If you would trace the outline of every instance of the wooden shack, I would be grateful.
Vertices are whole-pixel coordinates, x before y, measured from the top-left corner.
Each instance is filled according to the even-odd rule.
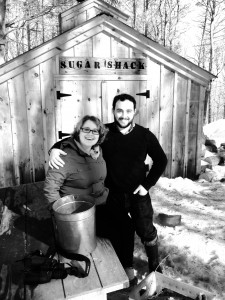
[[[214,76],[206,71],[141,34],[126,24],[129,16],[101,0],[87,0],[60,14],[60,35],[12,60],[1,66],[0,73],[0,187],[5,187],[44,180],[48,164],[48,151],[54,142],[62,138],[64,134],[72,132],[75,124],[84,114],[93,114],[101,118],[105,123],[113,120],[112,109],[112,101],[114,96],[119,93],[125,92],[135,96],[137,103],[137,109],[136,122],[150,129],[158,138],[168,158],[168,165],[165,171],[164,175],[170,178],[181,176],[193,179],[200,171],[200,164],[204,105],[206,88]]]

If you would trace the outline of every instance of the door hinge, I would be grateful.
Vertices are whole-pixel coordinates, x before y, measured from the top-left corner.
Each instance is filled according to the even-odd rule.
[[[63,133],[62,131],[58,131],[58,138],[61,139],[66,136],[70,136],[70,133]]]
[[[62,98],[60,97],[64,97],[73,96],[70,94],[61,93],[60,91],[56,91],[57,100],[58,99]]]
[[[142,93],[138,93],[135,95],[144,96],[147,98],[150,98],[150,90],[145,90],[147,91]]]

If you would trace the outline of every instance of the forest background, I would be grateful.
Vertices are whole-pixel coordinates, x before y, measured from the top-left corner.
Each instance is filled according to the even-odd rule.
[[[206,94],[207,100],[207,106],[205,109],[205,124],[210,123],[219,119],[225,119],[225,10],[225,0],[109,0],[104,0],[108,3],[129,15],[128,25],[135,29],[147,37],[158,43],[217,76],[216,79],[209,83]],[[83,1],[69,0],[0,0],[0,65],[18,56],[59,35],[59,26],[58,17],[59,13]]]

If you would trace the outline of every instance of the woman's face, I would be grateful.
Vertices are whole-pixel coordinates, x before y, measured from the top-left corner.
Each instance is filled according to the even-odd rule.
[[[87,120],[83,125],[81,128],[79,135],[81,145],[87,148],[90,148],[98,142],[99,138],[99,134],[97,126],[93,121],[89,120]],[[94,134],[93,132],[94,130]],[[91,132],[88,132],[89,131]]]

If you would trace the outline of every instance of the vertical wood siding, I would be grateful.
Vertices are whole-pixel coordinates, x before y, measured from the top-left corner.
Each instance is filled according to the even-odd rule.
[[[17,76],[0,85],[0,95],[2,95],[0,103],[0,136],[1,140],[0,149],[0,187],[12,186],[30,182],[43,180],[45,176],[45,172],[48,167],[48,155],[47,151],[56,140],[55,119],[54,81],[55,67],[55,59],[50,59],[36,67]]]
[[[92,57],[93,55],[93,43],[92,39],[89,39],[79,44],[74,47],[74,53],[76,57]]]
[[[188,121],[185,117],[186,113],[187,89],[187,83],[188,85],[187,79],[182,77],[175,73],[174,92],[173,118],[172,141],[172,159],[171,176],[172,178],[180,176],[183,176],[184,160],[185,146],[185,126]]]
[[[148,65],[148,70],[150,85],[150,98],[148,102],[148,126],[147,126],[155,135],[159,140],[159,133],[160,125],[159,127],[160,117],[160,100],[161,82],[161,78],[160,65],[155,62],[151,60],[149,60]]]
[[[191,90],[190,104],[189,115],[189,125],[188,146],[188,158],[187,173],[187,177],[192,179],[196,179],[196,175],[197,151],[197,144],[199,139],[198,134],[198,126],[199,108],[200,86],[192,81]]]
[[[42,108],[41,88],[40,75],[40,67],[38,66],[29,70],[24,73],[25,85],[26,100],[27,108],[28,130],[29,142],[31,161],[31,167],[32,179],[34,182],[42,180],[45,175],[45,166],[44,143],[44,134],[43,127]]]
[[[161,64],[161,88],[160,107],[160,111],[159,120],[160,118],[159,140],[166,154],[168,159],[168,163],[165,172],[165,176],[171,177],[172,159],[172,139],[173,131],[172,133],[173,126],[172,122],[173,120],[173,116],[174,94],[174,79],[175,73],[170,70],[165,68]]]
[[[11,115],[10,110],[10,102],[8,90],[8,83],[6,82],[0,85],[0,139],[1,143],[0,152],[0,186],[6,186],[15,185],[16,182],[15,177],[15,172],[13,152],[12,133]]]
[[[198,113],[198,121],[197,132],[196,157],[196,173],[198,176],[201,172],[201,155],[202,151],[203,135],[204,114],[204,104],[203,100],[205,97],[206,88],[202,86],[199,86],[200,90],[199,93],[199,97],[198,102],[199,100]]]
[[[185,146],[184,155],[184,164],[183,173],[183,177],[187,177],[188,156],[188,151],[189,131],[189,124],[190,110],[190,106],[191,88],[191,81],[192,80],[188,79],[187,86],[186,104],[185,105],[186,109],[185,122],[185,129],[183,135],[184,133],[184,142]],[[203,99],[200,100],[203,101]]]
[[[40,66],[40,85],[41,89],[42,109],[43,131],[44,136],[43,138],[44,149],[44,154],[45,172],[48,168],[48,160],[49,158],[48,151],[54,143],[57,138],[56,134],[55,113],[55,93],[54,78],[54,74],[56,74],[56,58],[43,62]]]
[[[93,37],[93,57],[111,57],[111,41],[110,37],[102,33],[99,33]]]
[[[112,108],[112,102],[114,95],[124,92],[134,95],[137,101],[137,113],[135,121],[153,132],[159,140],[168,158],[168,164],[164,175],[169,177],[186,176],[193,179],[199,171],[203,116],[203,109],[205,88],[174,71],[165,67],[136,49],[131,47],[107,34],[100,33],[61,53],[60,56],[93,57],[144,58],[148,59],[148,66],[146,80],[136,75],[136,80],[124,76],[111,80],[104,80],[96,77],[94,81],[65,79],[55,79],[55,75],[59,74],[58,55],[46,60],[34,67],[21,73],[0,85],[0,187],[4,187],[44,180],[45,173],[48,168],[48,151],[52,145],[58,138],[58,131],[72,130],[62,117],[66,115],[67,120],[73,120],[74,124],[85,114],[93,114],[99,116],[105,123],[113,121]],[[55,94],[58,89],[63,93],[69,93],[73,96],[56,100]],[[148,88],[150,92],[150,98],[136,96],[136,92],[145,92]]]
[[[31,173],[31,163],[30,159],[29,138],[28,133],[27,110],[25,88],[24,74],[21,74],[8,81],[8,88],[10,100],[10,107],[12,118],[11,117],[12,125],[12,136],[14,156],[15,176],[16,185],[17,184],[28,182],[31,182],[32,178]]]

